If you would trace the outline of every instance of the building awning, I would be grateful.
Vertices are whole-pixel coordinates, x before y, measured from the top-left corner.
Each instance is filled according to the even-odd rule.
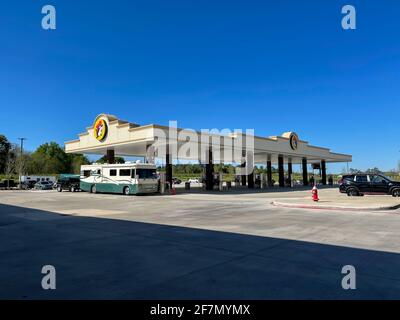
[[[308,163],[317,163],[323,160],[327,162],[352,162],[352,155],[336,153],[327,148],[310,145],[307,141],[302,140],[293,132],[286,132],[280,136],[260,137],[253,134],[233,132],[211,132],[197,131],[153,124],[141,125],[121,120],[114,116],[105,114],[100,114],[86,131],[78,135],[78,139],[71,141],[65,142],[65,151],[69,153],[92,154],[105,155],[108,150],[113,150],[116,156],[141,156],[145,157],[148,153],[149,146],[156,144],[160,146],[169,146],[169,150],[179,150],[173,157],[182,160],[200,160],[200,153],[208,147],[214,148],[213,157],[214,162],[232,162],[238,159],[232,154],[239,153],[250,148],[250,144],[254,152],[254,163],[264,163],[268,160],[276,164],[280,155],[294,164],[300,164],[305,157]],[[182,148],[194,150],[198,149],[199,153],[181,152]],[[192,139],[195,134],[202,138]],[[246,143],[252,139],[252,144]]]

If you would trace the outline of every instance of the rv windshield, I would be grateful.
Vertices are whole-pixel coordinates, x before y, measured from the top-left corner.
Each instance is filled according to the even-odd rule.
[[[139,179],[155,179],[157,178],[156,173],[156,169],[136,169],[136,175],[140,176],[139,177]]]

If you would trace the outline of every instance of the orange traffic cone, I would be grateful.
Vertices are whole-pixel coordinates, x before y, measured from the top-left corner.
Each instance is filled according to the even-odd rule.
[[[319,200],[318,194],[318,190],[316,186],[315,184],[312,190],[312,199],[314,202],[318,202]]]

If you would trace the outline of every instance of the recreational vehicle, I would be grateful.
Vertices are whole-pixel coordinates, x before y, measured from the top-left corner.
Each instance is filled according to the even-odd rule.
[[[81,165],[80,189],[92,193],[115,193],[129,195],[133,194],[158,193],[158,181],[156,171],[156,167],[154,164],[136,163],[127,163],[123,164],[103,164]]]

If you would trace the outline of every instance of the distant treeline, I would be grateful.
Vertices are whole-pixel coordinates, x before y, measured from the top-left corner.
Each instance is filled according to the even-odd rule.
[[[15,144],[10,143],[8,139],[3,135],[0,135],[0,174],[8,176],[12,176],[17,175],[20,171],[24,174],[48,174],[71,173],[79,173],[81,165],[90,163],[88,159],[84,155],[74,154],[66,154],[63,148],[58,144],[54,142],[51,142],[40,145],[34,152],[26,152],[21,153],[20,147]]]
[[[202,174],[204,170],[204,166],[199,164],[177,164],[173,165],[173,170],[174,174],[192,175],[193,174]],[[224,174],[228,174],[232,175],[235,174],[235,171],[238,166],[234,166],[230,164],[214,164],[214,170],[215,172],[219,172]],[[259,166],[255,170],[256,173],[267,173],[267,169],[264,167]],[[164,168],[160,166],[159,165],[158,170],[163,172]],[[277,172],[277,169],[273,167],[272,170],[273,174]]]
[[[19,146],[10,142],[5,136],[0,134],[0,175],[8,177],[15,176],[20,172],[31,175],[48,174],[73,173],[79,173],[81,165],[87,164],[91,163],[86,156],[78,154],[66,154],[63,147],[55,142],[50,142],[40,145],[35,151],[31,152],[24,151],[22,155]],[[200,176],[204,171],[204,166],[199,164],[174,164],[173,169],[174,175],[183,176]],[[214,164],[214,171],[222,173],[226,175],[233,176],[235,173],[236,166],[229,164]],[[399,175],[395,172],[383,172],[377,168],[367,169],[365,173],[382,173],[391,177]],[[265,166],[257,166],[255,170],[255,174],[268,172]],[[123,163],[126,161],[121,157],[115,157],[115,163]],[[357,173],[362,171],[352,168],[350,168],[349,173]],[[95,162],[101,163],[105,162],[107,158],[103,157]],[[272,166],[272,172],[275,176],[278,170]],[[163,167],[159,166],[158,171],[164,171]],[[300,173],[294,173],[295,177]]]

